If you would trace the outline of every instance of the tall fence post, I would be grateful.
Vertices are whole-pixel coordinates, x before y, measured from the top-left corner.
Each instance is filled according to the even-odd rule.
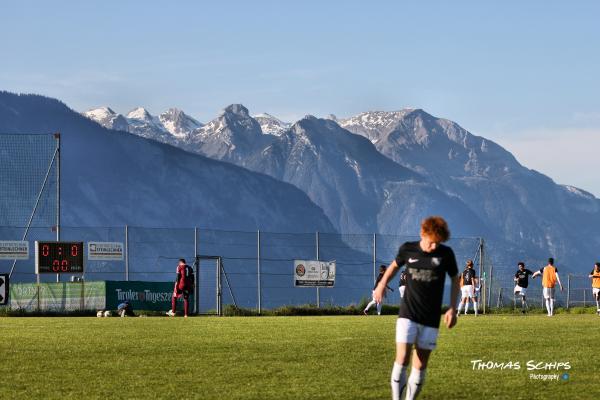
[[[129,238],[128,225],[125,225],[125,280],[129,282]]]
[[[373,236],[373,283],[374,285],[376,281],[377,271],[377,248],[376,233],[374,233]]]
[[[218,316],[222,316],[222,286],[221,282],[222,264],[222,260],[219,256],[217,260],[216,273],[217,280],[216,284],[217,306],[217,312]]]
[[[318,261],[320,260],[319,249],[320,244],[319,243],[319,233],[317,230],[316,235],[316,260]],[[317,285],[316,292],[316,302],[317,308],[320,308],[320,293],[319,288]]]
[[[566,309],[568,310],[570,306],[570,290],[571,278],[571,274],[569,273],[567,277],[567,294],[566,305]]]
[[[194,226],[194,263],[195,268],[194,275],[195,273],[194,292],[194,305],[193,312],[195,315],[199,314],[199,290],[198,286],[199,280],[199,259],[198,254],[199,256],[198,247],[198,228]]]
[[[261,233],[259,229],[257,232],[257,308],[258,314],[261,314],[262,309],[261,298],[261,242]]]
[[[56,211],[56,240],[60,241],[61,237],[60,232],[61,217],[60,219],[61,210],[60,205],[61,196],[60,181],[61,177],[60,166],[60,158],[61,160],[60,151],[61,151],[60,144],[60,133],[55,133],[54,136],[56,140],[56,151],[57,155],[56,162],[56,196],[57,200]],[[60,283],[60,275],[58,272],[56,275],[56,281]]]
[[[504,288],[500,287],[499,289],[497,301],[496,307],[499,308],[501,307],[501,302],[503,306],[502,289]]]
[[[485,262],[484,245],[484,239],[480,237],[479,250],[479,264],[480,268],[479,275],[481,277],[485,277],[485,267],[484,260]],[[481,292],[483,297],[481,302],[482,304],[482,311],[485,315],[487,307],[486,308],[487,297],[486,290],[488,285],[487,280],[484,279],[482,291]]]
[[[493,283],[493,264],[490,263],[489,278],[489,279],[488,300],[488,308],[491,308],[491,302]]]

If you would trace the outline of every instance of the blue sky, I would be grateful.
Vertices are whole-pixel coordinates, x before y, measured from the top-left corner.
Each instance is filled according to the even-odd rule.
[[[202,121],[210,120],[227,104],[241,102],[253,113],[268,112],[290,122],[307,114],[348,116],[367,110],[396,110],[407,106],[420,107],[435,115],[455,120],[473,133],[490,138],[511,150],[523,164],[547,174],[560,183],[573,184],[600,196],[600,180],[594,175],[600,168],[600,86],[600,23],[600,2],[514,1],[483,2],[479,1],[361,1],[183,1],[172,2],[132,1],[34,1],[3,2],[0,6],[0,89],[18,92],[33,92],[59,98],[78,111],[107,104],[120,113],[142,105],[155,114],[176,106]]]

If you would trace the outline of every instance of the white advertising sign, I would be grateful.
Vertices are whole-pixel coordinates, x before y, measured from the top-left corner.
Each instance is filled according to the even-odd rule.
[[[124,259],[124,246],[122,242],[88,242],[88,260],[120,261]]]
[[[335,281],[336,265],[335,261],[296,260],[294,262],[294,286],[299,287],[333,287]]]
[[[17,259],[20,260],[25,260],[29,259],[29,241],[0,241],[0,259],[11,260]]]

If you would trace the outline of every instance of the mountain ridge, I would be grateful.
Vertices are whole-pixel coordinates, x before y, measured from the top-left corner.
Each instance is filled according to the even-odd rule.
[[[593,223],[600,223],[600,200],[582,190],[569,185],[558,185],[550,178],[520,164],[510,152],[491,140],[473,134],[451,120],[434,117],[418,107],[389,112],[382,111],[366,112],[347,118],[329,117],[323,120],[309,115],[275,134],[265,134],[262,125],[246,110],[242,113],[226,108],[221,115],[201,128],[202,136],[192,135],[195,139],[178,145],[187,150],[237,164],[293,184],[306,192],[313,201],[321,207],[341,232],[363,232],[370,231],[398,233],[407,225],[418,226],[419,219],[426,211],[452,215],[453,225],[458,233],[478,231],[510,249],[525,248],[524,253],[551,254],[564,258],[578,259],[593,257],[595,246],[600,245],[600,235],[594,232]],[[413,171],[413,179],[392,179],[398,171]],[[358,135],[366,140],[359,142],[348,135]],[[590,244],[580,244],[586,236]],[[587,255],[577,255],[577,248]],[[380,154],[376,157],[371,146]]]

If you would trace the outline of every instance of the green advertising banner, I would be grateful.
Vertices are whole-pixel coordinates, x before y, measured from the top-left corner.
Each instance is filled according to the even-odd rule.
[[[10,286],[10,308],[17,309],[29,311],[54,311],[58,312],[65,311],[95,310],[102,309],[105,303],[105,282],[60,282],[56,283],[40,283],[39,286],[35,283],[15,283]]]
[[[157,282],[135,281],[106,281],[106,309],[115,310],[119,304],[129,300],[134,310],[167,311],[171,309],[171,302],[174,286],[174,282]],[[178,300],[178,308],[181,312],[183,308],[183,297]],[[190,295],[190,311],[192,311],[194,306],[194,296]]]
[[[171,300],[173,292],[173,282],[119,281],[91,281],[83,282],[39,283],[14,283],[10,285],[10,308],[15,310],[36,311],[52,311],[56,312],[71,311],[77,311],[116,310],[119,304],[126,301],[130,302],[134,310],[167,311],[171,308]],[[183,310],[183,300],[181,297],[178,301],[178,309]],[[194,297],[193,294],[190,298],[190,311],[194,306]]]

